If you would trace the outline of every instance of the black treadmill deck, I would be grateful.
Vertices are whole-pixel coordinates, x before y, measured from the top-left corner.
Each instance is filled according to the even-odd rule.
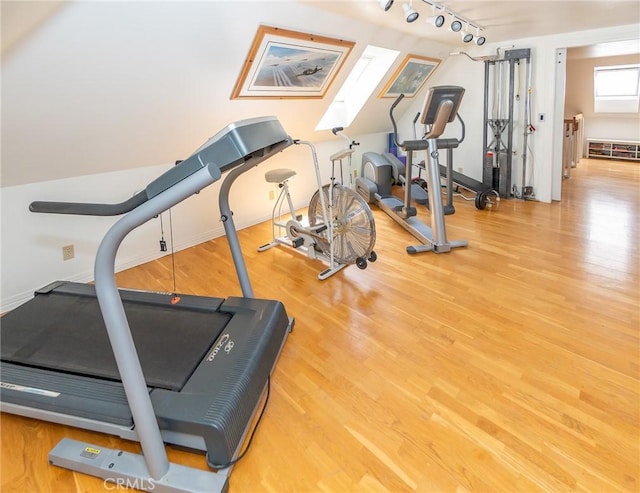
[[[54,283],[39,291],[35,297],[20,308],[6,314],[0,321],[2,342],[1,353],[2,361],[31,367],[118,381],[119,375],[93,285],[77,283]],[[172,295],[121,290],[121,295],[147,385],[151,387],[179,391],[184,385],[231,318],[230,314],[217,311],[223,299],[182,296],[177,304],[171,304]]]
[[[232,297],[223,299],[184,295],[176,306],[171,305],[171,294],[121,290],[121,297],[127,313],[147,383],[156,418],[165,439],[170,443],[206,451],[209,465],[224,464],[232,459],[242,440],[291,326],[283,305],[279,301]],[[108,362],[113,358],[100,314],[84,315],[85,303],[95,303],[92,285],[58,282],[43,288],[35,298],[1,318],[2,350],[0,400],[1,410],[98,431],[128,435],[135,429],[122,382],[90,375],[110,371],[108,363],[98,370],[95,361]],[[38,342],[45,327],[53,327],[54,339],[66,329],[59,317],[72,312],[68,325],[76,324],[81,341],[77,346],[83,364],[51,355],[56,351],[68,352],[64,341]],[[54,360],[67,370],[27,365],[10,361],[18,356],[24,361],[37,355]],[[102,343],[84,333],[84,318],[95,317],[106,340]],[[151,385],[151,381],[169,383],[175,374],[188,375],[186,383],[178,390]],[[43,299],[54,305],[55,313],[47,312],[46,319],[33,308],[31,302],[40,303]],[[188,324],[183,328],[181,316],[174,320],[168,319],[181,311],[188,311]],[[77,297],[81,310],[76,307],[70,312],[65,297]],[[136,335],[138,324],[147,325],[148,333]],[[29,350],[19,349],[21,342],[31,346]],[[76,374],[75,367],[89,366]],[[157,324],[166,327],[161,336]],[[35,322],[35,328],[20,332]]]

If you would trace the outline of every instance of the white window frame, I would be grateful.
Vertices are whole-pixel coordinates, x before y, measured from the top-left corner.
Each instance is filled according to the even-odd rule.
[[[632,64],[630,65],[602,66],[594,66],[594,112],[599,113],[638,113],[640,105],[640,64]],[[635,74],[635,87],[630,87],[628,93],[621,94],[609,93],[598,84],[599,75],[610,75],[624,71],[631,75]]]

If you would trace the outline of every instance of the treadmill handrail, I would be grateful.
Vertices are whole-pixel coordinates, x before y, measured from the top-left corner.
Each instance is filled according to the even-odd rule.
[[[49,201],[34,201],[29,206],[30,212],[42,213],[63,214],[96,216],[114,216],[123,214],[132,210],[148,200],[145,191],[137,193],[129,199],[123,202],[116,204],[84,203],[63,202]]]

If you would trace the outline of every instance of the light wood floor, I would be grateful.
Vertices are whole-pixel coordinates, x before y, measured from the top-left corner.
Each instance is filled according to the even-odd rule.
[[[427,492],[640,491],[640,387],[639,383],[640,287],[639,277],[640,167],[632,163],[583,160],[564,183],[563,202],[550,204],[504,200],[498,212],[477,211],[472,204],[456,200],[457,214],[447,217],[448,237],[469,240],[469,247],[440,255],[429,253],[409,257],[404,249],[413,239],[382,212],[375,210],[378,261],[362,271],[354,266],[323,282],[315,279],[321,265],[281,248],[257,254],[256,247],[270,239],[268,222],[240,232],[256,297],[281,299],[296,322],[273,375],[270,402],[249,454],[234,469],[230,482],[231,492],[289,492],[416,491]],[[4,414],[2,418],[2,492],[103,492],[102,481],[47,465],[47,452],[63,435],[136,451],[137,445],[108,437]],[[177,292],[222,296],[240,295],[224,237],[176,254]],[[118,274],[120,286],[171,291],[170,261],[166,258]],[[169,457],[176,462],[204,468],[203,456],[172,450]]]

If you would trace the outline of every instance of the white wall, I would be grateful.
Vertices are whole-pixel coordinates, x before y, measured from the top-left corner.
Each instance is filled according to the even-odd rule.
[[[84,282],[92,280],[94,257],[101,239],[116,219],[112,218],[40,214],[31,213],[28,208],[31,201],[42,200],[77,202],[116,203],[126,200],[173,165],[162,165],[0,188],[1,249],[0,253],[1,277],[0,294],[0,313],[9,310],[29,299],[35,290],[55,280],[70,280]],[[265,183],[264,173],[271,169],[286,167],[298,171],[291,189],[294,205],[300,208],[306,205],[317,187],[310,150],[305,146],[293,145],[240,177],[231,190],[230,203],[238,229],[269,219],[274,202],[269,200],[269,191],[277,191],[277,186]],[[175,251],[224,235],[219,212],[218,201],[219,181],[173,208],[171,213]],[[161,227],[159,218],[147,223],[133,232],[123,243],[117,258],[116,269],[121,270],[153,259],[162,255],[159,249]],[[331,172],[329,156],[344,146],[341,139],[316,143],[318,160],[324,184],[328,182]],[[385,134],[376,134],[362,137],[351,136],[361,143],[353,158],[353,168],[359,171],[362,152],[369,150],[383,152],[385,144]],[[169,212],[163,214],[164,239],[171,251]],[[75,245],[75,259],[62,261],[62,247],[70,244]]]

